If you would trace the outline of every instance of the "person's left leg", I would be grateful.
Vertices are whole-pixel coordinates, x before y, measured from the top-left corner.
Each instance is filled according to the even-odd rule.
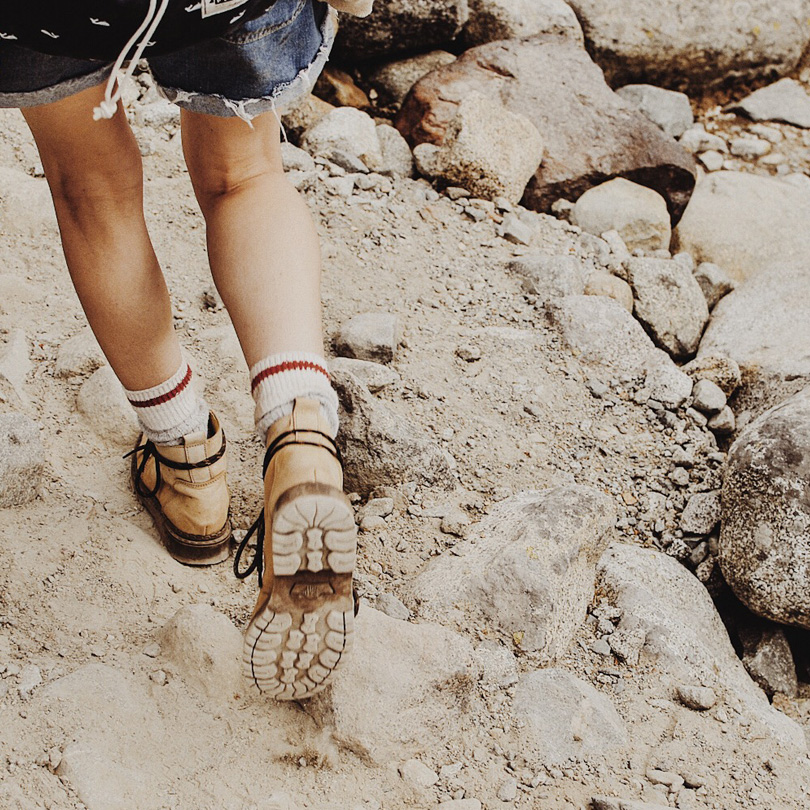
[[[176,559],[191,564],[210,564],[229,557],[230,526],[224,436],[217,422],[191,384],[191,370],[182,359],[179,342],[174,331],[168,291],[146,228],[143,210],[143,183],[140,151],[122,111],[109,120],[93,121],[93,108],[103,99],[104,89],[100,84],[55,102],[25,108],[23,112],[36,141],[53,198],[69,272],[92,329],[135,410],[148,441],[133,455],[133,476],[136,492],[152,515],[169,550]]]
[[[305,202],[283,175],[278,124],[272,112],[256,117],[251,128],[240,118],[221,118],[182,110],[183,146],[192,182],[206,222],[209,256],[214,280],[231,317],[251,372],[258,430],[267,444],[264,469],[265,509],[257,530],[263,532],[267,524],[267,547],[257,552],[262,587],[245,637],[245,674],[258,690],[285,700],[310,696],[326,684],[350,643],[353,624],[352,573],[355,559],[356,531],[352,507],[344,494],[342,469],[334,440],[337,429],[337,398],[331,387],[323,358],[320,292],[320,253],[316,231]]]

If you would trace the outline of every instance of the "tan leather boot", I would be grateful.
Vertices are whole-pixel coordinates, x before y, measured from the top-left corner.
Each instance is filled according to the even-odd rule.
[[[210,417],[209,430],[185,436],[179,445],[155,445],[152,441],[139,442],[132,454],[132,480],[136,495],[150,513],[169,552],[177,560],[188,565],[209,565],[228,559],[231,534],[229,511],[230,497],[226,480],[225,436],[214,413]]]
[[[239,548],[233,567],[241,578],[258,568],[261,590],[245,635],[243,659],[245,676],[255,689],[281,699],[307,698],[325,687],[351,645],[354,617],[352,578],[356,554],[356,528],[352,506],[343,491],[342,463],[317,401],[302,399],[295,402],[292,414],[276,422],[268,432],[264,469],[265,510]],[[255,529],[258,541],[255,561],[245,572],[238,571],[239,559]]]

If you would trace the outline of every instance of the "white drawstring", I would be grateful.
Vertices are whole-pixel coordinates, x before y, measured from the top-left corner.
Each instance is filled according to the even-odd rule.
[[[106,86],[104,99],[93,111],[93,120],[106,119],[112,119],[117,109],[117,102],[121,98],[122,90],[121,80],[118,75],[131,49],[138,43],[136,49],[124,74],[124,79],[131,77],[145,49],[151,40],[164,15],[170,0],[162,0],[161,5],[157,9],[157,0],[149,0],[149,7],[145,18],[141,24],[123,48],[115,62]]]

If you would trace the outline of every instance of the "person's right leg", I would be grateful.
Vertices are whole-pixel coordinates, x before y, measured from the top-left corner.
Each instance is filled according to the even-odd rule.
[[[337,397],[330,384],[322,353],[319,246],[314,225],[304,200],[285,178],[281,161],[278,123],[271,111],[253,119],[253,127],[236,117],[219,117],[183,111],[182,120],[185,155],[194,187],[205,218],[211,271],[230,315],[251,370],[258,429],[267,446],[264,469],[265,509],[256,530],[268,529],[263,551],[257,550],[257,560],[265,566],[259,597],[246,633],[244,656],[245,673],[257,690],[282,699],[306,698],[325,686],[350,647],[353,627],[352,574],[355,562],[356,536],[353,508],[343,492],[343,474],[334,439],[337,429]]]

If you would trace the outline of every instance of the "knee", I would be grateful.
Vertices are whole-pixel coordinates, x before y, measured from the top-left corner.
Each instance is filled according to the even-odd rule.
[[[137,145],[105,155],[94,154],[90,159],[42,154],[43,165],[55,204],[75,213],[118,210],[135,205],[140,209],[142,205],[143,176],[141,158]]]
[[[254,154],[239,154],[211,156],[204,156],[189,160],[187,155],[187,165],[194,190],[204,214],[224,198],[245,192],[257,187],[285,180],[280,161],[273,160],[271,156],[259,152]]]

